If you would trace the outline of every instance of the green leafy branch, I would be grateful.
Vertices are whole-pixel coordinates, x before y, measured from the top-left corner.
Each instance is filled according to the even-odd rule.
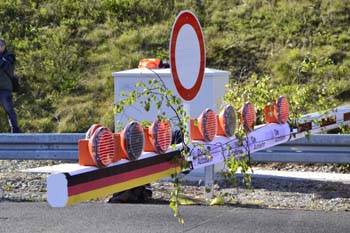
[[[189,168],[189,164],[185,158],[187,156],[188,152],[189,135],[186,126],[190,119],[183,107],[182,101],[178,96],[173,95],[172,91],[167,88],[164,82],[158,74],[152,70],[151,71],[155,74],[156,78],[148,80],[148,83],[138,82],[136,84],[136,90],[133,90],[128,93],[122,92],[119,94],[123,97],[115,106],[115,114],[118,114],[124,111],[125,107],[134,104],[139,100],[139,102],[143,107],[145,111],[149,112],[153,103],[157,110],[160,110],[164,105],[172,110],[175,115],[176,121],[175,126],[179,128],[181,132],[181,136],[185,140],[181,140],[182,146],[180,159],[175,158],[173,162],[180,166],[181,170],[185,170]],[[183,224],[184,220],[179,211],[179,197],[182,192],[181,186],[182,182],[177,173],[175,173],[170,176],[174,179],[174,188],[171,195],[169,206],[174,212],[174,217],[178,218],[178,221]],[[166,112],[162,111],[158,116],[158,118],[167,119]],[[171,148],[175,149],[176,145],[174,143]]]

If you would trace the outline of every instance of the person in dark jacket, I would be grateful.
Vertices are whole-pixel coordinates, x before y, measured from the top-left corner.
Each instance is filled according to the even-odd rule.
[[[6,43],[4,39],[0,39],[0,104],[3,108],[7,114],[11,129],[11,133],[20,133],[20,130],[18,126],[16,113],[15,113],[14,109],[12,93],[13,88],[11,78],[14,74],[15,58],[14,54],[6,50]]]

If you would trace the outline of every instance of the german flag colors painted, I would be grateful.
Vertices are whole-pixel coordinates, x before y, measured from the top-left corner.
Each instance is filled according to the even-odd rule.
[[[71,205],[75,203],[81,202],[122,191],[149,183],[181,171],[181,169],[178,163],[172,162],[180,158],[180,151],[173,151],[168,153],[126,163],[118,164],[104,168],[78,174],[60,173],[53,174],[48,177],[47,182],[48,202],[53,207],[62,207]]]

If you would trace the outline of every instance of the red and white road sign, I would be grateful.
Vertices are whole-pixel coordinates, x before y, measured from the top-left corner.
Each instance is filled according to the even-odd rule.
[[[179,94],[184,100],[189,101],[195,98],[199,91],[203,80],[206,60],[205,45],[202,29],[196,16],[190,11],[181,11],[177,17],[173,25],[170,42],[170,60],[171,70],[175,86]]]

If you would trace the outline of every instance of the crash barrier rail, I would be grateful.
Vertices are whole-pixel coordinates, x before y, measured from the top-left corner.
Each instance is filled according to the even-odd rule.
[[[350,134],[338,135],[333,135],[319,134],[317,135],[311,135],[310,138],[301,138],[297,140],[275,146],[268,149],[252,153],[252,157],[253,161],[262,162],[287,162],[310,163],[350,163]]]
[[[85,134],[81,133],[38,133],[36,134],[0,134],[0,160],[6,160],[4,159],[15,160],[61,160],[78,162],[78,140],[85,138]]]
[[[302,138],[272,147],[268,149],[252,153],[252,157],[254,162],[288,162],[311,163],[350,163],[350,135],[338,135],[316,134],[308,138]],[[75,162],[78,161],[78,140],[84,138],[86,134],[80,133],[48,133],[44,134],[0,134],[0,160],[62,160]]]

